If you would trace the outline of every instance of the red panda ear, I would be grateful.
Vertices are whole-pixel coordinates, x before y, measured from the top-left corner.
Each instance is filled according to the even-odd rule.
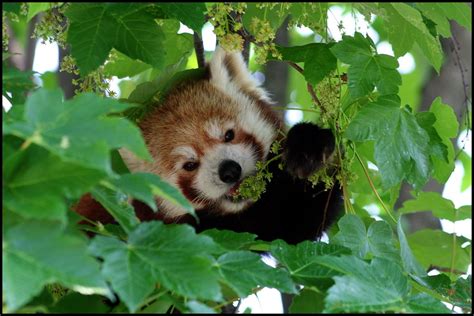
[[[266,91],[260,87],[249,71],[244,61],[241,53],[237,52],[227,52],[218,46],[209,64],[210,78],[209,80],[212,85],[228,93],[229,89],[233,88],[247,95],[257,99],[272,103]]]

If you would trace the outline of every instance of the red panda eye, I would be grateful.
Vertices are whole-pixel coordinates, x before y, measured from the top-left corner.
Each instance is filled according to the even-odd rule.
[[[187,162],[183,165],[183,169],[185,169],[187,171],[192,171],[196,169],[199,165],[199,163],[197,162]]]
[[[229,142],[233,140],[234,138],[234,131],[232,130],[228,130],[225,134],[225,142]]]

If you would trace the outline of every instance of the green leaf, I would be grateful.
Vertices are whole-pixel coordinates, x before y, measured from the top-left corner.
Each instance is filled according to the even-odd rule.
[[[293,314],[310,313],[322,313],[324,309],[324,301],[325,295],[322,293],[304,289],[298,295],[294,296],[291,304],[289,308],[289,312]]]
[[[406,303],[406,312],[411,313],[421,313],[436,314],[443,313],[450,314],[451,312],[442,302],[425,293],[420,293],[409,297]]]
[[[313,43],[302,46],[282,47],[278,47],[278,49],[282,55],[282,60],[287,60],[295,62],[304,62],[304,69],[303,74],[308,82],[314,85],[318,83],[333,71],[337,66],[337,60],[330,50],[330,48],[333,44]]]
[[[185,209],[189,213],[194,214],[194,208],[178,189],[161,179],[158,175],[147,173],[134,173],[132,174],[124,174],[119,178],[111,181],[111,183],[120,189],[144,202],[148,205],[155,211],[157,210],[156,203],[154,196],[158,196],[171,202],[175,205]]]
[[[7,93],[8,92],[12,94],[10,100],[13,106],[13,108],[8,112],[8,116],[11,116],[13,110],[23,104],[26,98],[26,93],[36,86],[32,79],[35,72],[31,71],[21,71],[13,67],[7,67],[5,64],[2,70],[2,96],[8,96]]]
[[[403,3],[384,3],[380,5],[384,8],[387,15],[386,25],[386,29],[396,57],[402,56],[410,50],[416,42],[428,60],[439,73],[443,59],[443,51],[438,39],[432,36],[424,23],[420,12],[408,5]]]
[[[84,4],[74,3],[67,9],[66,14],[70,21],[70,26],[68,32],[68,42],[71,46],[71,54],[76,60],[82,76],[86,75],[104,63],[111,49],[115,48],[133,59],[139,59],[156,67],[161,67],[163,63],[163,57],[166,53],[163,44],[164,36],[153,15],[146,10],[147,4]]]
[[[155,21],[154,17],[145,10],[132,11],[127,14],[125,9],[123,14],[119,16],[115,15],[115,20],[118,27],[115,33],[115,37],[113,43],[114,48],[134,59],[139,59],[158,68],[163,65],[163,58],[166,54],[164,43],[164,35],[161,29]],[[115,7],[123,4],[114,4]]]
[[[416,198],[411,200],[405,201],[402,208],[399,210],[400,214],[404,214],[423,211],[431,211],[433,215],[439,218],[447,219],[454,222],[455,221],[463,220],[471,217],[468,209],[456,209],[452,201],[448,199],[443,198],[438,192],[420,192]]]
[[[76,164],[64,162],[55,155],[35,145],[31,145],[25,150],[20,150],[13,153],[4,160],[3,169],[3,201],[6,208],[27,218],[57,220],[64,224],[66,223],[66,214],[67,210],[66,199],[78,198],[104,177],[104,173],[97,170],[83,167]]]
[[[472,10],[467,4],[463,3],[416,3],[416,7],[423,12],[421,13],[436,23],[436,28],[439,34],[446,38],[451,37],[451,34],[449,20],[454,20],[458,23],[463,26],[470,31],[472,24]]]
[[[319,287],[322,283],[322,279],[327,279],[340,274],[337,271],[320,265],[317,259],[322,256],[333,256],[350,253],[349,249],[338,245],[321,243],[315,243],[308,241],[302,242],[295,246],[287,244],[280,240],[278,240],[272,243],[271,253],[284,267],[288,269],[293,280],[299,284]]]
[[[173,47],[173,54],[167,54],[165,58],[164,65],[168,66],[182,63],[190,57],[194,50],[194,42],[193,35],[187,33],[177,34],[180,28],[179,19],[175,20],[171,19],[169,20],[161,20],[162,24],[161,27],[165,35],[164,44],[165,47]],[[200,29],[197,33],[200,34]],[[183,4],[178,5],[182,6]]]
[[[111,162],[113,171],[119,175],[131,173],[130,172],[128,168],[124,162],[118,150],[113,150],[111,154]]]
[[[8,12],[12,12],[19,15],[21,7],[21,3],[11,3],[5,2],[7,3],[2,3],[2,10],[4,10]]]
[[[436,121],[433,126],[441,138],[443,143],[447,148],[447,161],[433,157],[434,172],[433,177],[441,183],[445,183],[453,171],[455,166],[454,163],[454,158],[455,154],[453,145],[451,138],[457,137],[459,126],[456,116],[452,107],[443,103],[440,97],[437,97],[433,102],[430,108],[430,112],[436,116]]]
[[[202,27],[206,21],[205,20],[205,14],[207,9],[204,3],[201,2],[197,3],[166,3],[154,4],[160,7],[167,15],[176,19],[180,21],[184,24],[192,29],[199,34],[200,34]]]
[[[397,249],[395,247],[391,228],[386,222],[380,221],[373,222],[367,232],[365,225],[359,217],[351,214],[347,214],[338,221],[339,231],[334,238],[334,243],[351,249],[353,254],[365,259],[370,254],[375,257],[387,258],[396,261],[400,260]]]
[[[216,314],[216,311],[210,307],[203,303],[193,300],[186,303],[186,307],[188,307],[191,313],[206,314]]]
[[[396,59],[392,56],[381,54],[376,54],[375,46],[370,37],[365,38],[361,33],[356,32],[354,37],[344,35],[342,41],[337,43],[329,49],[340,61],[350,65],[348,72],[348,86],[350,94],[354,99],[368,95],[376,87],[380,95],[384,95],[397,94],[401,83],[401,77],[397,70],[399,65]]]
[[[104,73],[110,76],[116,76],[119,78],[131,77],[151,68],[152,66],[148,64],[142,62],[138,60],[133,59],[122,53],[117,51],[113,51],[116,56],[113,60],[107,63],[104,67]]]
[[[355,257],[346,256],[338,257],[330,257],[328,256],[319,260],[336,269],[342,269],[347,275],[334,277],[335,283],[329,290],[325,302],[325,312],[335,313],[340,312],[356,312],[361,313],[368,312],[403,311],[403,303],[410,290],[408,279],[404,274],[399,265],[384,259],[376,258],[369,264]]]
[[[209,237],[196,235],[191,227],[184,225],[165,225],[159,221],[142,223],[129,234],[129,238],[127,243],[108,237],[96,236],[90,247],[94,254],[104,259],[102,273],[107,279],[131,312],[135,311],[152,291],[157,283],[167,289],[190,299],[203,299],[218,300],[222,298],[218,282],[218,272],[212,269],[213,262],[208,254],[219,252],[219,247]]]
[[[458,306],[469,311],[472,310],[472,277],[470,274],[467,278],[459,277],[456,282],[454,286],[454,292],[451,298],[457,306]]]
[[[110,156],[110,150],[118,148],[125,147],[132,151],[138,156],[145,159],[152,159],[137,127],[126,119],[117,117],[106,117],[106,114],[121,112],[132,106],[109,98],[103,98],[91,93],[80,94],[70,101],[63,102],[63,93],[59,90],[52,90],[40,89],[30,95],[26,103],[24,122],[15,122],[7,126],[7,133],[22,137],[51,151],[65,160],[106,171],[111,173]]]
[[[117,28],[114,18],[107,13],[107,7],[99,3],[92,4],[88,3],[86,4],[73,4],[66,10],[65,14],[70,22],[67,37],[67,41],[71,46],[71,53],[76,61],[82,76],[86,75],[97,68],[104,63],[112,47],[110,39],[115,37],[115,32]]]
[[[155,106],[159,105],[161,100],[166,96],[171,89],[186,81],[202,78],[205,72],[204,68],[190,69],[176,72],[181,66],[181,62],[186,61],[182,59],[180,63],[168,67],[154,79],[140,84],[133,90],[127,100],[127,102],[142,104],[140,107],[132,109],[127,113],[127,117],[134,120],[138,120],[142,117]]]
[[[240,297],[244,297],[252,293],[252,289],[259,287],[268,287],[277,289],[282,292],[289,293],[296,293],[295,286],[291,280],[289,275],[285,270],[273,268],[265,264],[261,259],[260,255],[245,251],[230,251],[219,257],[217,261],[217,268],[225,283],[237,293]]]
[[[451,266],[453,253],[454,255],[453,268],[460,271],[467,271],[468,266],[471,262],[470,251],[471,246],[461,247],[465,240],[465,238],[457,237],[454,244],[453,235],[439,230],[435,230],[423,229],[425,230],[420,230],[408,236],[408,240],[414,255],[426,270],[428,268],[432,265],[449,269]]]
[[[48,71],[41,75],[42,87],[46,89],[53,90],[58,88],[59,84],[58,85],[58,80],[57,73]]]
[[[354,141],[360,141],[375,140],[375,160],[382,176],[382,183],[384,188],[391,188],[405,179],[418,188],[427,182],[432,172],[432,165],[430,159],[429,136],[416,120],[414,115],[404,108],[400,108],[400,98],[395,95],[380,96],[376,101],[365,106],[359,111],[346,130],[346,137]]]
[[[82,295],[78,293],[69,293],[62,298],[53,306],[49,308],[49,313],[59,313],[63,314],[72,313],[87,313],[102,314],[108,312],[109,308],[104,302],[104,298],[100,296]]]
[[[42,12],[46,11],[50,9],[52,5],[51,3],[28,3],[28,8],[27,21],[29,21],[35,16],[39,13]]]
[[[280,6],[268,7],[260,8],[258,3],[249,2],[242,18],[242,22],[245,28],[251,32],[254,33],[259,30],[255,30],[252,26],[252,19],[257,18],[261,20],[265,20],[269,22],[273,30],[276,31],[280,26],[283,22],[287,15],[287,11],[286,13],[285,10],[281,10]]]
[[[254,241],[257,235],[249,233],[239,233],[232,231],[228,230],[208,229],[199,234],[211,237],[215,242],[224,248],[228,250],[241,250],[248,249],[252,245],[262,243],[259,241]]]
[[[464,172],[461,185],[461,191],[463,191],[470,187],[472,184],[472,158],[463,150],[462,150],[459,155],[458,157],[462,164],[464,171]]]
[[[91,190],[94,199],[101,203],[102,205],[114,218],[127,233],[130,233],[139,223],[139,221],[135,214],[133,207],[129,204],[126,196],[124,195],[102,187],[96,187]]]
[[[426,276],[426,272],[417,260],[413,254],[402,227],[401,217],[400,216],[397,225],[397,230],[398,236],[400,243],[400,252],[402,260],[403,266],[408,273],[416,276],[421,277]]]
[[[418,112],[415,116],[418,124],[424,129],[430,138],[429,142],[429,146],[431,153],[432,158],[437,158],[443,162],[447,163],[449,162],[448,155],[448,148],[443,142],[435,128],[433,126],[436,120],[436,118],[434,114],[430,112]]]
[[[83,294],[95,294],[106,295],[112,299],[112,295],[99,271],[99,263],[87,254],[85,239],[75,236],[63,234],[57,224],[48,222],[25,222],[9,229],[3,242],[3,266],[2,270],[3,280],[3,289],[8,310],[12,312],[22,306],[39,293],[44,285],[58,282],[63,285]]]

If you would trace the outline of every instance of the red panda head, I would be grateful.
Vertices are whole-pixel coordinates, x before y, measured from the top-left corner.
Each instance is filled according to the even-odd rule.
[[[265,159],[281,125],[281,121],[270,107],[271,102],[264,90],[260,88],[251,76],[240,54],[226,52],[219,48],[208,66],[209,78],[186,83],[177,87],[169,94],[161,105],[147,115],[139,124],[149,150],[154,159],[152,163],[138,161],[125,150],[120,151],[130,170],[155,173],[180,189],[186,198],[192,203],[196,210],[208,208],[224,213],[233,213],[241,211],[251,205],[252,200],[235,200],[233,196],[244,178],[254,174],[257,161]],[[185,211],[165,200],[159,200],[158,203],[167,218],[183,215]]]

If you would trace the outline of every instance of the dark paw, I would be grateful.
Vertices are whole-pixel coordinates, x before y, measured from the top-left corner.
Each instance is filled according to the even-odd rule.
[[[293,176],[302,179],[308,178],[313,173],[322,167],[334,151],[335,143],[333,133],[328,129],[320,129],[317,125],[310,123],[299,123],[292,127],[288,133],[285,146],[283,153],[283,159],[286,165],[286,170]]]

